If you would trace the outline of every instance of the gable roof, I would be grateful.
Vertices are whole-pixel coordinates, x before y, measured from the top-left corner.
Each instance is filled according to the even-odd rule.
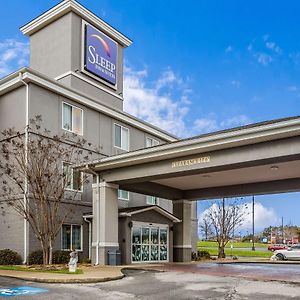
[[[139,214],[148,211],[155,211],[160,214],[171,220],[175,223],[178,223],[182,221],[166,210],[156,205],[148,205],[146,206],[141,206],[124,208],[119,210],[119,216],[121,217],[125,217],[129,216],[130,217],[136,214]]]

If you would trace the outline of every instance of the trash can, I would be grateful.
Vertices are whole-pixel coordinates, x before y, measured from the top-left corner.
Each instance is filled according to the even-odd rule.
[[[107,252],[108,258],[108,265],[121,265],[121,252],[118,250],[114,251],[109,251]]]
[[[116,252],[116,265],[121,265],[121,253],[118,249]]]
[[[116,251],[109,251],[107,252],[108,258],[108,265],[116,265]]]

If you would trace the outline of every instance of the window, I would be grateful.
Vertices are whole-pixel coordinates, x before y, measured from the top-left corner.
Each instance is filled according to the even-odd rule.
[[[151,196],[146,196],[146,203],[152,205],[158,205],[159,199],[159,198]]]
[[[129,201],[129,192],[124,190],[120,190],[119,188],[118,193],[118,199],[122,200],[126,200]]]
[[[79,171],[74,170],[71,165],[70,163],[63,162],[63,164],[64,180],[66,181],[65,188],[71,190],[78,191],[82,191],[82,185],[83,177],[83,173]]]
[[[146,147],[149,148],[147,147],[152,147],[158,145],[159,145],[159,141],[155,139],[148,137],[146,139]]]
[[[82,109],[76,107],[68,104],[67,103],[63,103],[63,122],[62,120],[63,125],[63,129],[81,135],[83,134],[83,113]]]
[[[62,225],[62,247],[61,245],[62,250],[73,250],[82,251],[82,226],[80,225]]]
[[[123,150],[129,151],[129,129],[120,125],[116,124],[114,124],[114,146],[119,148]]]

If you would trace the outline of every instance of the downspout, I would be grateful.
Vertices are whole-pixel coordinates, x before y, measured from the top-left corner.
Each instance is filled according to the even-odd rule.
[[[91,259],[91,241],[92,243],[91,238],[91,222],[92,221],[88,220],[88,218],[84,216],[84,218],[83,216],[84,221],[88,223],[88,232],[89,240],[88,244],[89,246],[88,250],[89,254],[89,259]]]
[[[99,174],[96,175],[97,193],[97,199],[96,197],[97,205],[96,207],[97,211],[96,213],[97,217],[97,235],[96,244],[97,242],[96,249],[96,260],[95,264],[98,265],[99,265],[99,246],[100,240],[99,242],[100,228],[99,212],[100,206],[100,196],[99,185],[100,181]]]
[[[27,168],[28,160],[28,150],[29,130],[29,87],[27,83],[23,80],[23,76],[22,73],[19,73],[19,77],[21,82],[25,85],[26,89],[26,109],[25,130],[25,141],[24,139],[25,147],[25,164]],[[23,258],[23,262],[25,265],[27,261],[28,251],[27,252],[28,245],[27,240],[28,242],[28,223],[26,219],[24,217],[24,249],[23,254],[24,260]],[[25,174],[24,183],[24,210],[28,209],[27,208],[28,183],[27,177]]]
[[[97,219],[96,226],[96,258],[95,265],[99,265],[99,247],[100,239],[99,241],[100,229],[99,211],[100,205],[100,193],[99,191],[100,177],[98,173],[89,168],[89,165],[86,165],[85,169],[89,171],[91,173],[96,176],[96,184],[97,188],[96,195],[96,221]],[[94,222],[94,217],[93,220]]]

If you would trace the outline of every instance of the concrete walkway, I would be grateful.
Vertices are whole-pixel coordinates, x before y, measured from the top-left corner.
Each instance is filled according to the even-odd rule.
[[[79,268],[83,270],[83,274],[61,274],[57,273],[37,272],[20,271],[4,270],[0,270],[0,276],[10,277],[20,279],[36,282],[51,283],[94,283],[120,279],[124,277],[124,275],[121,271],[125,266],[106,266],[88,267],[80,266]]]

